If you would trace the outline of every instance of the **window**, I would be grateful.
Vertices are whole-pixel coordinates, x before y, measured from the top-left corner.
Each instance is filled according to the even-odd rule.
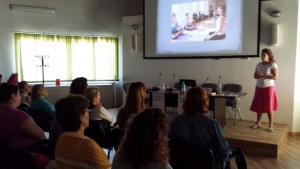
[[[20,79],[32,82],[42,81],[44,75],[44,81],[55,81],[55,79],[59,79],[63,81],[70,81],[77,77],[85,77],[89,80],[106,81],[118,79],[118,38],[91,37],[71,36],[49,35],[26,34],[16,33],[15,36],[15,42],[16,64],[18,74]]]

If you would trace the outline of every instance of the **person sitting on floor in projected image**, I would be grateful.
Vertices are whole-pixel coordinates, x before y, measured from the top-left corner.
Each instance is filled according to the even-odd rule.
[[[193,24],[190,20],[189,13],[186,13],[185,15],[185,19],[184,20],[185,24],[184,29],[188,31],[194,30],[196,28],[194,22]]]
[[[171,19],[171,38],[174,39],[178,39],[176,38],[184,32],[184,29],[179,25],[177,20],[176,15],[177,14],[173,13]]]
[[[230,169],[230,155],[232,154],[231,149],[223,134],[221,127],[218,121],[210,117],[203,115],[209,111],[209,99],[205,91],[200,87],[193,87],[188,90],[185,96],[182,107],[184,111],[183,115],[179,115],[173,120],[169,135],[171,140],[184,142],[187,143],[199,144],[200,146],[204,146],[210,148],[214,153],[216,165],[216,168],[221,169]]]
[[[217,10],[217,18],[215,22],[216,26],[215,25],[215,30],[211,32],[209,32],[209,35],[204,39],[205,41],[210,40],[220,40],[225,38],[226,21],[226,19],[224,15],[225,13],[225,7],[222,9],[220,5]]]

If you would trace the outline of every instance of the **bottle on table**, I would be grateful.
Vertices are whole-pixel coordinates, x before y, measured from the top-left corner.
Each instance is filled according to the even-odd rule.
[[[184,82],[182,82],[181,87],[181,93],[185,93],[186,91],[186,86]]]
[[[220,94],[222,93],[222,84],[221,80],[222,76],[220,74],[218,84],[218,92],[217,90],[218,94]]]

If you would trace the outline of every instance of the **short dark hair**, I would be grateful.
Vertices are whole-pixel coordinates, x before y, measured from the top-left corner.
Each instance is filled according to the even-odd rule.
[[[87,82],[87,78],[83,77],[77,77],[79,78],[75,78],[72,82],[70,88],[70,93],[75,94],[85,95],[84,94],[84,93],[88,85]]]
[[[182,108],[186,114],[202,114],[208,112],[209,108],[209,100],[207,95],[205,91],[200,87],[192,87],[194,88],[190,88],[187,92],[184,99]]]
[[[19,92],[18,86],[8,83],[2,83],[0,86],[0,103],[4,103],[10,100],[13,93],[14,94],[18,94]]]
[[[83,96],[77,95],[75,96],[68,96],[64,98],[59,99],[55,104],[56,114],[57,119],[60,124],[65,131],[75,131],[79,129],[81,125],[81,118],[85,113],[85,112],[89,105],[89,101],[85,98]]]
[[[20,93],[23,93],[24,91],[24,89],[27,83],[28,85],[28,82],[26,81],[22,81],[18,83],[18,85]]]

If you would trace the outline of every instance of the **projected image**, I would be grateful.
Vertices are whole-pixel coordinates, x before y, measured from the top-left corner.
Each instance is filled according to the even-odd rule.
[[[191,2],[185,3],[177,3],[171,5],[171,39],[170,37],[171,42],[201,41],[216,40],[222,40],[226,38],[226,0],[202,0],[200,1]]]

